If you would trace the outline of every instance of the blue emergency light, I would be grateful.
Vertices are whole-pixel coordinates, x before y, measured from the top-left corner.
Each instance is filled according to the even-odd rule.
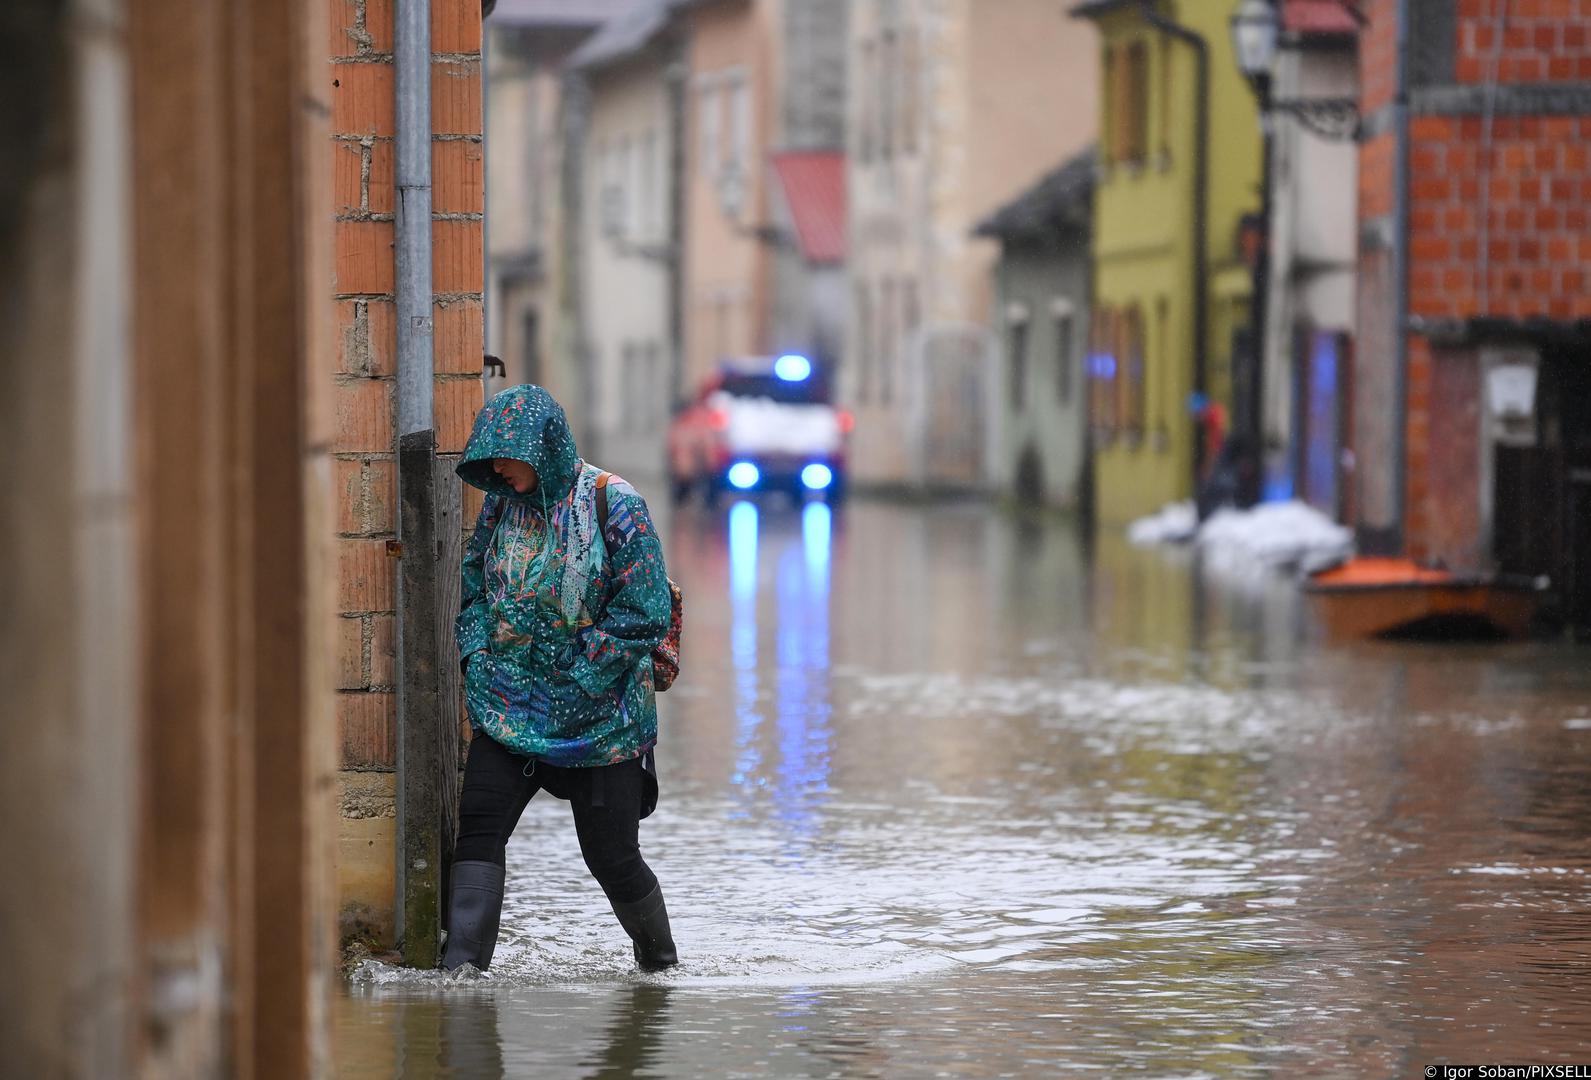
[[[782,380],[789,382],[802,382],[809,378],[812,372],[812,364],[806,357],[796,354],[789,354],[778,357],[774,366],[774,374]]]

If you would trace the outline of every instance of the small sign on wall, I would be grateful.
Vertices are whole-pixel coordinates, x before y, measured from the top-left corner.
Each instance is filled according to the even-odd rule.
[[[1498,442],[1516,446],[1533,446],[1535,442],[1535,405],[1538,369],[1538,355],[1532,347],[1513,347],[1482,350],[1482,360],[1486,376],[1486,401],[1492,436]]]

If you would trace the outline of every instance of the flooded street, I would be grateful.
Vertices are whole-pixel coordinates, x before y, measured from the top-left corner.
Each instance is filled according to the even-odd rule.
[[[663,977],[636,974],[627,941],[581,861],[567,804],[539,794],[509,845],[508,908],[490,981],[457,984],[436,975],[368,968],[335,1005],[339,1077],[1053,1075],[1094,1069],[1185,1075],[1259,1075],[1290,1067],[1340,1075],[1411,1076],[1429,1064],[1591,1060],[1591,653],[1565,645],[1328,645],[1314,640],[1289,584],[1212,580],[1185,552],[1132,549],[1110,539],[1091,552],[1065,521],[1019,522],[978,506],[924,507],[857,502],[838,512],[771,501],[661,514],[672,574],[686,592],[683,676],[662,701],[659,811],[641,827],[644,848],[665,889],[683,964]]]

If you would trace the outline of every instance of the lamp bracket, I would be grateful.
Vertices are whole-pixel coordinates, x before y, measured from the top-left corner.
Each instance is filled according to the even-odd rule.
[[[1357,101],[1349,98],[1323,98],[1319,99],[1273,99],[1268,102],[1269,109],[1274,112],[1287,114],[1295,118],[1308,129],[1320,137],[1336,141],[1356,141],[1360,133],[1360,116]]]

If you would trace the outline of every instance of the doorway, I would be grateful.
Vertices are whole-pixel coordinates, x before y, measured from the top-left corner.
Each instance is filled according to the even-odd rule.
[[[1533,439],[1514,445],[1498,442],[1494,447],[1493,511],[1493,554],[1499,572],[1550,578],[1565,624],[1578,637],[1591,637],[1591,348],[1577,344],[1542,347],[1540,357]]]

